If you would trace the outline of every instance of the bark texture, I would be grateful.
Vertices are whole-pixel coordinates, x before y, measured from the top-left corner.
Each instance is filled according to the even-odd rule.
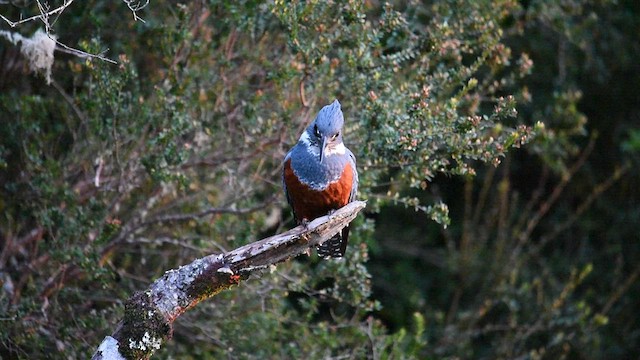
[[[173,321],[183,313],[200,302],[246,279],[254,272],[302,254],[329,239],[350,223],[365,206],[365,202],[355,201],[338,210],[333,214],[315,219],[306,226],[299,226],[289,231],[248,244],[225,254],[214,254],[198,259],[187,265],[168,271],[145,291],[137,292],[126,302],[124,315],[113,335],[105,337],[92,359],[148,359],[171,335]]]

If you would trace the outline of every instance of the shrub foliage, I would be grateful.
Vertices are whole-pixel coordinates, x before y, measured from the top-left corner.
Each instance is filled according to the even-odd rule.
[[[521,1],[447,1],[382,4],[358,1],[330,2],[197,1],[186,4],[151,4],[135,13],[145,21],[134,21],[125,3],[91,0],[69,6],[51,26],[59,41],[95,55],[105,50],[118,64],[56,52],[50,87],[29,70],[15,44],[0,39],[0,241],[0,356],[86,358],[119,321],[126,298],[169,269],[209,253],[225,251],[288,228],[294,223],[281,193],[281,160],[320,107],[336,98],[342,102],[346,120],[345,140],[358,159],[361,198],[368,200],[368,212],[356,224],[345,260],[295,259],[214,298],[177,321],[173,339],[157,356],[188,358],[584,358],[637,355],[639,321],[628,316],[637,303],[638,250],[636,229],[637,195],[631,188],[637,178],[637,129],[618,112],[615,132],[608,127],[605,114],[591,105],[601,89],[625,77],[639,79],[633,61],[640,44],[628,26],[638,23],[638,8],[633,4]],[[38,13],[34,4],[0,4],[0,15],[15,19]],[[27,22],[14,29],[28,35],[39,23]],[[639,106],[630,99],[620,105],[631,111]],[[597,149],[614,151],[610,158]]]

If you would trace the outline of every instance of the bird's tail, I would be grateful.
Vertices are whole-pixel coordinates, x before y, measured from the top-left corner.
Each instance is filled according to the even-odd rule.
[[[326,241],[317,247],[317,252],[319,257],[326,258],[339,258],[343,257],[346,251],[347,244],[349,231],[349,227],[345,227],[342,231],[330,239]]]

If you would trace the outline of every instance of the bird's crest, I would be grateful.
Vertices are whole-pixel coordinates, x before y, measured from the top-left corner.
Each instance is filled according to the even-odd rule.
[[[344,123],[344,119],[343,114],[341,110],[341,106],[340,102],[336,99],[333,103],[325,106],[320,110],[314,122],[314,125],[317,125],[321,132],[328,134],[335,133],[341,130]]]

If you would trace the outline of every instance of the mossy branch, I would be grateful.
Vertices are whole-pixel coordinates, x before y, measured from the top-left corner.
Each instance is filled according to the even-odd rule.
[[[299,226],[289,231],[248,244],[225,254],[213,254],[196,260],[189,264],[176,269],[169,270],[146,290],[135,294],[126,302],[124,315],[118,327],[112,335],[105,338],[94,355],[92,359],[147,359],[161,346],[162,342],[171,337],[173,323],[180,315],[200,302],[248,278],[254,271],[264,269],[304,253],[332,237],[351,222],[366,205],[364,201],[355,201],[329,215],[313,220],[307,227]]]

